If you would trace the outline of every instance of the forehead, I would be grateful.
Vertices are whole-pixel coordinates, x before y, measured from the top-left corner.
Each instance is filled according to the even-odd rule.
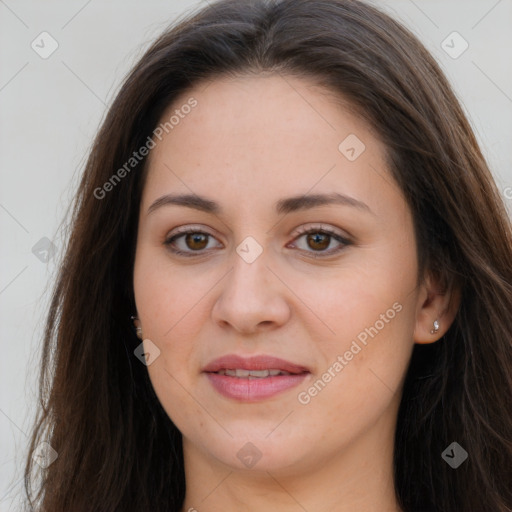
[[[281,75],[266,75],[223,78],[199,85],[183,93],[162,115],[161,126],[167,127],[149,157],[149,171],[145,194],[153,197],[165,188],[221,196],[235,192],[236,198],[276,199],[289,193],[328,192],[335,190],[346,193],[368,195],[376,188],[392,182],[385,164],[386,149],[366,122],[349,109],[330,91],[306,79]],[[192,109],[185,106],[196,103]]]

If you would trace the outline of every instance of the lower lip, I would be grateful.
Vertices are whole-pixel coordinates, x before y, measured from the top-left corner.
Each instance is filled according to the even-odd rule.
[[[263,400],[274,396],[296,386],[302,382],[309,373],[305,372],[300,374],[285,375],[251,379],[235,377],[213,373],[206,373],[210,382],[217,391],[223,396],[240,401],[247,402],[254,402]]]

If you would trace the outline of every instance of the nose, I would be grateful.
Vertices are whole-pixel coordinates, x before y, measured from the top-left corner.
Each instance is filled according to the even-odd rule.
[[[234,256],[234,265],[232,269],[221,282],[221,288],[212,310],[212,318],[219,325],[224,328],[230,327],[240,333],[248,334],[275,329],[283,325],[289,320],[291,313],[290,303],[286,286],[268,267],[265,251],[252,263],[247,262],[236,254]]]

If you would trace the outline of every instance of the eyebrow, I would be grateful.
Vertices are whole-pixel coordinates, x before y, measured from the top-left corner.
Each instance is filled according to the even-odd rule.
[[[300,195],[282,199],[276,202],[275,209],[278,214],[287,214],[298,211],[310,209],[321,206],[334,205],[341,205],[353,207],[369,213],[373,213],[366,203],[349,196],[338,193],[332,193],[330,194],[316,194]],[[217,202],[195,194],[167,194],[155,200],[148,209],[148,215],[161,207],[169,205],[176,205],[196,209],[207,213],[216,214],[222,213],[222,208]]]

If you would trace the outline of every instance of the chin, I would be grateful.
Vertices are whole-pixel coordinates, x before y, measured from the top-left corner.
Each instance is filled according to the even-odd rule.
[[[264,435],[255,432],[254,437],[248,434],[238,436],[234,434],[233,438],[218,440],[213,444],[211,437],[206,448],[212,456],[233,470],[239,471],[266,472],[287,472],[298,468],[301,462],[308,458],[301,450],[311,445],[301,440],[288,439],[288,443],[284,444],[282,438],[277,439],[265,438],[269,431],[268,429]]]

